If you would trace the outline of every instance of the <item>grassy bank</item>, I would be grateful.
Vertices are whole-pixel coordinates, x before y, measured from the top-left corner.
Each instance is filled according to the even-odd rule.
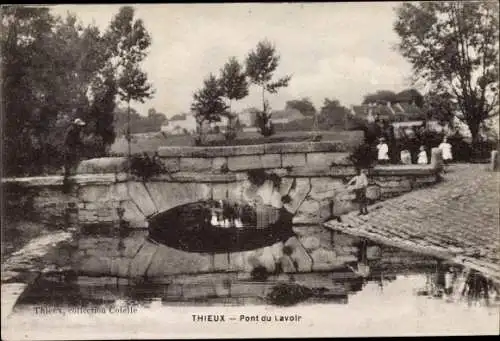
[[[363,132],[359,131],[321,131],[316,133],[304,131],[293,131],[291,132],[279,132],[269,137],[264,137],[260,134],[256,132],[242,132],[233,140],[229,142],[225,140],[223,134],[211,134],[206,136],[206,145],[218,146],[223,145],[245,145],[287,142],[318,141],[340,141],[348,145],[353,147],[362,142],[363,136]],[[190,135],[167,135],[160,133],[148,133],[144,134],[134,134],[131,148],[133,154],[146,152],[151,153],[155,151],[162,146],[194,146],[194,136]],[[116,155],[124,155],[128,153],[127,140],[123,137],[118,137],[113,145],[111,146],[110,153]]]

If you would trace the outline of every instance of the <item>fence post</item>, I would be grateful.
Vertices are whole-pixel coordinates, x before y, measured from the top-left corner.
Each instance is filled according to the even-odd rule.
[[[490,169],[491,171],[495,171],[498,170],[499,166],[499,160],[498,151],[496,150],[492,150],[491,153],[490,165]]]
[[[431,153],[431,164],[434,168],[438,170],[442,170],[443,166],[443,164],[442,151],[438,148],[432,148]]]

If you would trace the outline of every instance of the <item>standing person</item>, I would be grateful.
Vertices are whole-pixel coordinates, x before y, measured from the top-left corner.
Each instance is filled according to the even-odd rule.
[[[407,164],[411,164],[411,156],[410,152],[406,149],[405,149],[401,151],[400,154],[401,163],[407,165]]]
[[[417,165],[418,164],[428,164],[428,159],[427,154],[425,148],[425,146],[421,145],[420,147],[420,151],[418,155]]]
[[[437,147],[441,150],[444,164],[447,165],[453,159],[452,152],[452,148],[451,144],[447,141],[447,137],[444,137],[442,143]]]
[[[367,169],[358,170],[358,175],[353,178],[349,181],[347,185],[351,187],[354,191],[356,195],[356,200],[359,204],[359,215],[364,215],[368,214],[367,207],[367,200],[366,193],[368,185]]]
[[[385,164],[389,163],[389,149],[384,137],[381,137],[379,140],[379,144],[377,145],[378,155],[378,162],[381,164]]]
[[[80,159],[83,146],[82,137],[82,130],[86,123],[82,120],[80,118],[76,118],[67,130],[64,143],[64,183],[67,184],[71,173],[75,171],[75,168],[78,164]]]

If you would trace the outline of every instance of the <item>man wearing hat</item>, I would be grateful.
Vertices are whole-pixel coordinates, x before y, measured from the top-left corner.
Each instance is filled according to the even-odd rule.
[[[81,151],[83,144],[81,135],[82,129],[86,124],[82,119],[76,118],[72,123],[66,132],[64,150],[64,158],[65,164],[64,163],[65,172],[64,174],[65,180],[66,183],[68,179],[71,173],[78,164],[80,157]]]

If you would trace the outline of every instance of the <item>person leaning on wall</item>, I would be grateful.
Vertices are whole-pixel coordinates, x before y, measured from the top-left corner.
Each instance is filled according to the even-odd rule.
[[[76,118],[67,129],[64,142],[64,184],[66,187],[69,183],[69,177],[75,173],[78,164],[81,158],[83,150],[83,145],[82,136],[83,128],[86,124],[82,119]]]

